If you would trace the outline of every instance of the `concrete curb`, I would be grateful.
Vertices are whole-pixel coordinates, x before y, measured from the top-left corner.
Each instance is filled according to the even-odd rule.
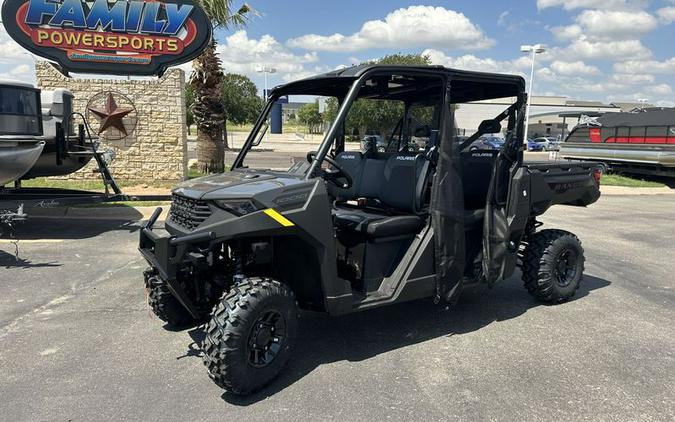
[[[600,188],[602,195],[614,196],[615,195],[670,195],[675,194],[675,189],[667,187],[649,188],[626,187],[622,186],[603,186],[601,182],[601,186]]]
[[[156,208],[153,206],[135,207],[121,207],[80,208],[75,207],[35,208],[25,209],[30,217],[68,219],[113,220],[136,221],[148,220]],[[665,187],[661,188],[636,188],[616,186],[601,186],[601,192],[603,196],[616,196],[639,195],[649,196],[658,195],[675,195],[675,189]],[[162,206],[163,210],[158,221],[165,221],[168,212],[169,206]]]

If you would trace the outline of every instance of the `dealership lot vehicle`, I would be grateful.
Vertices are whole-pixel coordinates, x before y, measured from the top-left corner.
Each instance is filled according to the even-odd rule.
[[[505,140],[503,138],[492,136],[481,136],[469,146],[469,151],[488,150],[500,150],[504,144]]]
[[[410,420],[422,417],[431,420],[672,420],[675,412],[672,394],[675,369],[670,363],[675,345],[675,279],[675,262],[661,258],[675,254],[675,234],[665,216],[675,208],[675,195],[635,196],[603,196],[591,207],[553,207],[540,218],[547,226],[560,227],[581,237],[587,258],[584,278],[573,300],[555,307],[541,305],[523,289],[520,272],[484,293],[468,291],[449,312],[424,300],[328,319],[312,313],[302,313],[296,354],[278,380],[246,399],[224,393],[205,376],[199,344],[204,337],[202,326],[175,333],[162,329],[163,323],[148,311],[144,292],[138,288],[138,273],[145,264],[135,249],[140,224],[91,220],[36,218],[38,224],[21,224],[17,231],[21,261],[16,262],[12,243],[0,243],[0,283],[4,289],[0,302],[0,409],[5,420],[222,420],[225,413],[231,419],[292,421],[337,418],[348,420]],[[87,249],[87,261],[77,257]]]
[[[559,150],[559,144],[556,138],[548,137],[540,137],[532,139],[528,139],[528,151],[555,151]]]
[[[563,230],[538,230],[537,217],[556,204],[587,206],[599,198],[599,172],[593,163],[523,163],[522,136],[526,97],[522,77],[457,71],[440,67],[361,66],[324,74],[276,88],[230,172],[186,182],[176,187],[166,226],[169,236],[153,231],[154,218],[141,230],[139,250],[151,266],[144,274],[150,305],[157,316],[175,327],[208,320],[204,342],[204,362],[213,381],[234,394],[251,394],[274,379],[289,359],[298,330],[298,308],[340,315],[422,298],[454,303],[464,287],[473,284],[492,285],[511,276],[520,263],[528,292],[546,303],[562,303],[574,295],[583,274],[584,258],[579,239]],[[248,168],[245,155],[264,139],[266,116],[277,96],[300,94],[336,96],[342,107],[317,152],[307,152],[307,163],[295,163],[286,172]],[[354,101],[400,101],[402,115],[391,136],[396,152],[344,152],[344,123]],[[514,96],[515,102],[494,119],[482,122],[475,134],[458,145],[454,140],[453,101],[458,103]],[[411,152],[410,139],[416,128],[407,123],[412,115],[425,115],[430,124],[430,141],[425,149]],[[485,152],[467,150],[481,135],[501,132],[502,120],[507,120],[506,139],[501,151]],[[452,100],[446,97],[448,80],[452,80]]]

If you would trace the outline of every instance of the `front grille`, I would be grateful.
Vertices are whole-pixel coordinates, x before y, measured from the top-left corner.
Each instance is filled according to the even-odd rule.
[[[209,218],[212,212],[206,201],[198,200],[193,199],[174,194],[172,197],[172,203],[170,208],[169,217],[172,222],[179,226],[188,230],[193,230],[196,228],[208,218]]]

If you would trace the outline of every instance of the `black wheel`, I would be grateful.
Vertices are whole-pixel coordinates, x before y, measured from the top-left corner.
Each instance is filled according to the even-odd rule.
[[[235,394],[244,395],[252,393],[266,385],[278,375],[290,357],[298,326],[298,314],[293,293],[287,286],[273,279],[255,277],[246,279],[236,284],[221,300],[214,310],[206,329],[206,335],[202,348],[204,352],[203,361],[207,368],[210,376],[217,385]]]
[[[561,303],[566,301],[574,295],[580,284],[584,269],[584,252],[580,241],[574,234],[561,230],[542,230],[531,237],[521,256],[521,266],[524,284],[528,292],[543,302],[552,303]]]
[[[164,282],[156,276],[151,276],[146,283],[148,303],[157,317],[171,326],[179,328],[187,326],[196,322],[189,312],[178,301],[169,290]]]

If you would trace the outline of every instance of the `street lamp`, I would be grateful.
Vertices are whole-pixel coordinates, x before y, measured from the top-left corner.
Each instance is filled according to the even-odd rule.
[[[264,93],[263,97],[266,102],[268,95],[268,90],[267,75],[272,73],[276,73],[276,68],[260,65],[256,65],[256,73],[264,73]],[[265,142],[268,143],[269,135],[269,130],[265,130]]]
[[[542,44],[536,44],[534,45],[521,45],[520,51],[524,53],[531,53],[531,68],[529,88],[527,106],[526,108],[525,125],[524,131],[525,135],[524,143],[527,143],[527,141],[529,122],[530,108],[533,90],[533,82],[535,59],[536,54],[542,53],[546,51],[546,45]]]
[[[256,68],[256,72],[259,73],[263,73],[264,75],[264,93],[263,97],[267,98],[268,92],[267,94],[268,89],[267,80],[267,75],[270,74],[276,73],[276,68],[261,65],[257,65]]]

